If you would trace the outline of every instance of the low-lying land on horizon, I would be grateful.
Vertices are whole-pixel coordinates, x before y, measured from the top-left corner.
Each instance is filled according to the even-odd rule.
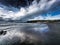
[[[0,21],[0,23],[38,23],[36,22],[45,23],[60,23],[60,20],[34,20],[26,21],[14,20],[10,20],[8,21]]]
[[[27,21],[27,23],[35,23],[39,22],[46,23],[60,23],[60,20],[30,20],[32,21]]]

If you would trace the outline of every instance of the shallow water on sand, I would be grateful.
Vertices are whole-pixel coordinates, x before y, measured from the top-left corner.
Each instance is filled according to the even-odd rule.
[[[0,32],[3,31],[1,35],[0,33],[0,45],[13,45],[13,44],[18,42],[21,43],[25,41],[29,41],[26,43],[33,43],[38,42],[42,42],[42,44],[48,43],[46,44],[50,43],[54,43],[53,44],[57,43],[58,44],[60,40],[60,35],[59,37],[60,33],[60,30],[59,32],[60,28],[59,29],[60,25],[59,23],[53,23],[55,24],[50,23],[48,24],[44,23],[46,24],[42,23],[0,23]],[[4,32],[4,31],[6,31],[5,35]],[[51,41],[51,39],[52,39],[52,40]],[[59,40],[59,41],[58,42],[58,40]],[[17,43],[17,45],[18,45],[18,44]]]

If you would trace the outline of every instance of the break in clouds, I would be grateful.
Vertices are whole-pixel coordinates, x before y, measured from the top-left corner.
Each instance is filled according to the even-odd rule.
[[[8,1],[8,0],[5,1],[3,0],[2,1],[0,0],[0,20],[10,21],[9,20],[19,20],[20,22],[28,21],[28,20],[38,20],[39,19],[39,20],[59,20],[60,18],[59,18],[60,17],[60,6],[59,5],[60,5],[60,0],[39,0],[39,1],[38,0],[31,0],[31,1],[30,0],[23,0],[23,1],[20,1],[20,2],[18,0],[17,1],[15,0],[12,1],[11,0]],[[20,3],[20,2],[22,2]],[[23,2],[25,2],[23,3]],[[19,3],[18,2],[19,2]]]
[[[0,23],[0,45],[54,45],[52,44],[56,45],[60,45],[60,24],[58,23],[48,23],[50,24],[46,23],[48,24],[36,23]],[[37,19],[42,20],[56,20],[60,19],[60,5],[59,7],[60,3],[60,0],[22,0],[24,1],[20,0],[22,1],[16,0],[8,0],[10,1],[6,0],[0,0],[0,21],[12,21],[13,20],[17,21],[17,20],[21,22],[24,22],[30,20],[39,20]]]

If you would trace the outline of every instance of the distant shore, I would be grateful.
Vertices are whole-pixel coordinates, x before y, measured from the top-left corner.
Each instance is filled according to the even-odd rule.
[[[60,20],[33,20],[25,22],[28,23],[39,23],[37,22],[46,23],[60,23]]]
[[[0,21],[0,23],[60,23],[60,20],[35,20],[25,21],[15,20],[12,20],[8,21]]]

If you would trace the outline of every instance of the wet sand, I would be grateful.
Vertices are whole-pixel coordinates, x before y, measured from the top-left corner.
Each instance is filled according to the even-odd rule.
[[[60,23],[0,23],[0,31],[4,30],[3,31],[3,32],[0,36],[0,45],[30,45],[28,44],[33,45],[34,44],[35,45],[39,45],[37,44],[42,45],[54,45],[52,44],[56,45],[60,45]],[[5,32],[4,31],[8,31],[4,34],[6,35],[2,34]]]

